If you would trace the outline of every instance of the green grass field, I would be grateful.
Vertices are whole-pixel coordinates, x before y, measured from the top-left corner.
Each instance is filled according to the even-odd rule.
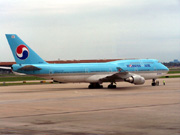
[[[35,80],[45,80],[45,79],[37,77],[31,76],[3,76],[5,77],[1,76],[0,78],[0,82],[14,81],[22,81]]]
[[[167,75],[167,76],[163,76],[159,78],[180,78],[180,75],[177,75],[177,76],[169,76]],[[167,76],[168,76],[168,77]]]
[[[174,67],[176,68],[169,68],[171,72],[172,71],[180,71],[180,68],[178,67]]]
[[[175,74],[180,73],[180,71],[171,71],[171,70],[167,73],[170,74]]]
[[[0,86],[8,86],[21,85],[28,85],[41,84],[53,84],[48,82],[43,83],[37,82],[28,82],[24,83],[8,83],[2,84],[4,83],[0,84]],[[54,83],[54,82],[53,81],[53,83]]]

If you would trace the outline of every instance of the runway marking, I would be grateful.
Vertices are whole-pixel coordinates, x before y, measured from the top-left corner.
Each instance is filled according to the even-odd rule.
[[[16,118],[31,117],[41,116],[56,115],[63,115],[70,114],[81,113],[96,112],[106,111],[119,110],[129,109],[142,108],[153,107],[164,106],[175,105],[179,105],[180,103],[180,102],[176,102],[178,103],[163,104],[150,105],[142,106],[134,106],[128,107],[112,108],[96,109],[91,110],[77,111],[62,112],[58,113],[53,113],[39,114],[31,115],[17,116],[1,117],[0,118],[1,119]]]

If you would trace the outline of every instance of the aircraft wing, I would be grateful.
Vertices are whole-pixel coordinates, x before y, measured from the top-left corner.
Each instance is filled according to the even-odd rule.
[[[6,67],[0,66],[0,70],[1,69],[11,70],[11,67]],[[12,71],[15,75],[25,75],[25,74]]]
[[[104,74],[103,76],[102,74],[98,75],[93,75],[88,78],[87,81],[92,82],[111,82],[122,81],[126,78],[130,77],[132,75],[128,72],[123,70],[124,69],[118,68],[117,67],[118,71],[119,72],[113,73],[115,72]]]
[[[11,67],[6,67],[0,66],[0,69],[4,69],[11,70]]]
[[[145,83],[145,81],[144,77],[143,77],[139,75],[135,74],[125,71],[124,70],[120,68],[120,69],[117,70],[120,71],[111,75],[109,75],[105,77],[100,78],[99,81],[100,82],[113,82],[124,81],[135,84],[136,85],[140,85]]]
[[[109,73],[105,74],[101,75],[103,74],[96,75],[98,74],[93,75],[86,79],[87,82],[93,82],[91,83],[96,82],[106,82],[102,79],[108,78],[106,77],[110,77],[114,75],[114,73]]]
[[[126,78],[130,77],[132,75],[128,72],[123,70],[124,69],[118,68],[118,72],[116,73],[114,73],[105,77],[99,79],[100,82],[113,82],[122,81]]]

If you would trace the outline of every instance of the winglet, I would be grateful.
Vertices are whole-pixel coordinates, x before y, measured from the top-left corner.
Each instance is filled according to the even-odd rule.
[[[119,67],[117,67],[118,72],[121,73],[126,73],[126,71]]]

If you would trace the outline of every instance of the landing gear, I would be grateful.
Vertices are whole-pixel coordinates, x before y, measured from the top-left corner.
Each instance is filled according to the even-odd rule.
[[[156,81],[156,79],[152,79],[152,86],[159,86],[159,81]]]
[[[116,85],[112,85],[114,84],[112,82],[109,86],[108,84],[108,89],[115,89],[116,87]]]
[[[98,83],[89,83],[91,84],[87,87],[90,89],[102,89],[103,87],[103,85],[101,85]]]

